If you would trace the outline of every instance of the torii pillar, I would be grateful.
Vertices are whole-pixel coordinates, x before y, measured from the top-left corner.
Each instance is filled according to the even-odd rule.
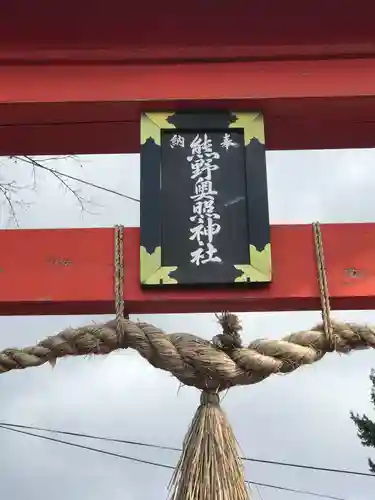
[[[121,0],[98,0],[94,5],[87,0],[67,0],[59,6],[45,0],[12,0],[5,8],[0,20],[0,155],[30,155],[135,153],[139,151],[140,117],[142,111],[191,108],[260,110],[264,114],[267,149],[278,150],[374,147],[375,143],[375,39],[373,27],[375,4],[358,0],[355,11],[344,2],[316,0],[312,5],[290,0],[282,3],[272,0],[255,3],[235,0],[230,3],[192,0],[182,8],[170,0],[160,3],[133,3],[130,10]],[[81,314],[114,313],[113,284],[114,229],[0,230],[0,315]],[[225,309],[240,311],[319,309],[319,293],[316,276],[314,246],[310,226],[272,226],[273,283],[265,289],[219,290],[202,291],[142,290],[139,281],[139,229],[127,228],[124,236],[125,264],[124,288],[125,308],[130,313],[210,312]],[[339,224],[322,226],[332,309],[375,309],[375,224]]]

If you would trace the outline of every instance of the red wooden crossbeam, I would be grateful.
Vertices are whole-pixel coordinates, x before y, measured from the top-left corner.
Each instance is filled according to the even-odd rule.
[[[140,133],[139,117],[142,110],[159,110],[189,108],[258,109],[264,113],[267,150],[374,147],[375,140],[375,58],[341,59],[332,60],[301,60],[174,64],[170,63],[106,64],[12,64],[2,66],[0,82],[0,155],[30,154],[134,153],[139,151]]]
[[[114,266],[114,230],[110,228],[98,229],[6,230],[0,231],[0,315],[95,314],[114,313],[114,287],[113,282]],[[239,312],[254,311],[312,310],[320,308],[312,230],[310,225],[272,226],[271,234],[273,255],[274,281],[270,286],[262,289],[200,291],[196,290],[142,290],[139,283],[139,228],[126,228],[124,235],[124,255],[125,273],[124,284],[125,310],[130,313],[168,313],[213,312],[226,309]],[[336,309],[375,309],[375,223],[322,225],[324,248],[332,306]]]
[[[203,2],[199,0],[189,0],[189,9],[177,9],[174,0],[133,2],[131,10],[123,0],[96,0],[94,6],[91,0],[67,0],[60,6],[45,0],[13,0],[4,4],[0,21],[1,38],[0,59],[14,61],[64,61],[71,60],[88,61],[109,60],[122,62],[126,60],[199,59],[206,61],[215,58],[247,57],[252,58],[357,56],[361,54],[374,54],[374,37],[373,22],[375,7],[371,0],[356,0],[354,15],[352,3],[339,0],[318,0],[308,3],[297,0],[264,0],[260,2],[249,2],[245,0],[232,0],[229,8],[226,2]]]

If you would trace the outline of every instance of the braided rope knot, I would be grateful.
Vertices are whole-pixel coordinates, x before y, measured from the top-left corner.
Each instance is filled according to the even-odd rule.
[[[250,385],[261,381],[274,373],[289,373],[304,365],[313,363],[321,359],[326,353],[331,351],[331,345],[326,336],[323,323],[309,330],[292,334],[280,340],[255,340],[246,347],[238,347],[236,338],[229,347],[225,344],[226,334],[217,341],[211,342],[191,334],[182,333],[166,334],[161,330],[147,323],[136,323],[124,318],[117,318],[106,323],[67,329],[56,335],[45,339],[35,346],[18,349],[6,349],[0,353],[0,373],[44,364],[66,356],[73,356],[95,354],[106,354],[119,349],[134,349],[151,364],[155,367],[169,372],[185,385],[193,386],[206,391],[220,391],[236,385]],[[332,332],[335,337],[335,350],[340,353],[348,353],[353,350],[375,348],[375,328],[369,326],[349,323],[332,322]]]
[[[242,348],[242,340],[239,332],[243,329],[240,323],[239,318],[235,315],[228,312],[225,312],[220,315],[215,315],[218,321],[222,328],[223,332],[213,337],[212,344],[218,348],[226,351],[230,351],[236,348]]]

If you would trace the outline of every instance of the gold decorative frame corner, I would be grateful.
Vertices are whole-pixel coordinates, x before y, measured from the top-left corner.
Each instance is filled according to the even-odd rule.
[[[160,146],[161,144],[161,129],[172,129],[176,127],[168,122],[168,118],[174,114],[173,112],[143,112],[141,115],[141,145],[146,143],[149,138],[153,139],[156,144]]]
[[[155,285],[160,284],[178,284],[177,280],[169,276],[169,273],[177,270],[177,266],[161,266],[161,246],[157,247],[152,254],[149,254],[145,248],[141,245],[140,250],[140,260],[141,280],[141,284]]]
[[[236,265],[234,266],[237,270],[242,271],[243,274],[235,279],[235,282],[239,283],[254,282],[270,282],[272,277],[271,245],[269,242],[260,252],[252,245],[249,246],[249,264]]]
[[[261,144],[265,144],[265,140],[264,125],[263,115],[259,112],[233,112],[234,117],[235,115],[236,120],[229,125],[230,128],[243,128],[244,132],[244,139],[245,147],[250,143],[253,138],[257,138]]]

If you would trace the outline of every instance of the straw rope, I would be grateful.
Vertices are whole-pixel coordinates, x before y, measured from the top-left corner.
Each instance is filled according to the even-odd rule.
[[[169,372],[184,384],[202,389],[221,390],[237,385],[247,385],[259,382],[276,373],[289,373],[304,365],[311,364],[321,359],[328,352],[332,352],[332,347],[326,337],[323,325],[287,336],[280,340],[255,340],[246,347],[236,347],[232,345],[230,336],[223,334],[218,336],[211,342],[190,334],[166,334],[155,326],[145,323],[137,323],[124,318],[118,320],[121,332],[119,335],[116,320],[101,324],[66,329],[57,335],[47,338],[34,346],[21,349],[6,349],[0,353],[0,373],[44,364],[66,356],[72,356],[94,354],[107,354],[114,350],[132,348],[155,367]],[[375,348],[375,328],[366,325],[332,322],[332,332],[336,339],[336,352],[345,353],[358,349]]]

